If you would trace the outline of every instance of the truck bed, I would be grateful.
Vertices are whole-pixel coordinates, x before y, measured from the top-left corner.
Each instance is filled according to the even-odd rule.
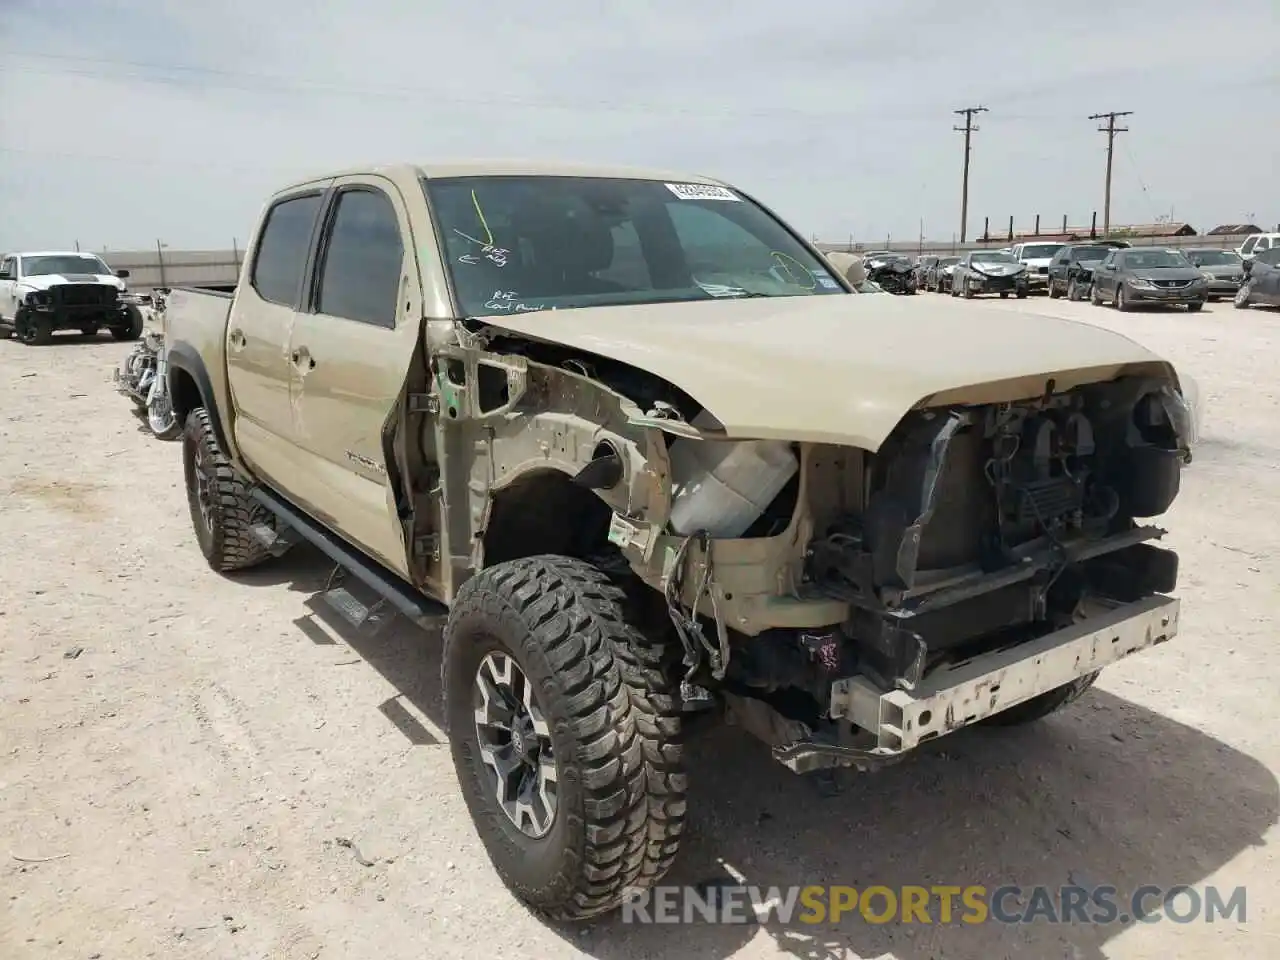
[[[166,344],[169,354],[171,385],[175,369],[191,366],[192,361],[204,361],[199,365],[208,378],[207,388],[212,400],[229,426],[231,410],[226,367],[226,346],[227,326],[234,299],[234,293],[176,286],[168,295],[165,313]],[[187,370],[194,375],[196,370]]]

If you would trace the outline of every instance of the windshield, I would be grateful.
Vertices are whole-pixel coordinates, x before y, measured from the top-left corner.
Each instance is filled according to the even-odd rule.
[[[1206,250],[1189,252],[1188,256],[1192,263],[1202,266],[1213,266],[1217,265],[1230,266],[1241,264],[1241,258],[1232,251]]]
[[[981,251],[971,254],[971,262],[1017,263],[1018,261],[1009,253],[1002,251]]]
[[[1129,251],[1124,254],[1124,265],[1131,269],[1175,268],[1192,266],[1180,251],[1168,250],[1139,251]]]
[[[1074,258],[1078,261],[1089,262],[1102,260],[1110,253],[1113,248],[1109,247],[1104,247],[1091,246],[1087,247],[1079,247],[1074,249],[1073,254]]]
[[[38,276],[74,274],[112,275],[112,271],[98,257],[91,255],[69,254],[65,255],[33,256],[21,258],[21,266],[22,276]]]
[[[552,309],[758,296],[764,297],[846,293],[826,264],[807,250],[787,229],[751,201],[724,187],[627,179],[531,176],[434,178],[423,182],[435,214],[453,287],[464,315],[478,317]]]
[[[1024,245],[1021,251],[1021,257],[1025,259],[1045,259],[1052,258],[1057,252],[1063,248],[1064,244],[1031,244]]]

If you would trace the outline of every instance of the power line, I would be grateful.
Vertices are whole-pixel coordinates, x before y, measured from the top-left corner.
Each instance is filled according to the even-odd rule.
[[[967,232],[967,222],[971,144],[971,134],[981,129],[972,123],[975,114],[989,112],[984,106],[975,106],[956,110],[952,112],[965,117],[965,123],[964,127],[955,126],[953,130],[964,133],[963,169],[962,176],[962,200],[960,226],[960,242],[965,243]]]
[[[1104,209],[1104,238],[1109,236],[1114,143],[1116,134],[1129,131],[1127,127],[1116,127],[1116,120],[1121,117],[1132,115],[1133,111],[1111,111],[1088,116],[1092,120],[1106,120],[1107,124],[1098,128],[1099,131],[1107,134],[1107,152],[1105,182]]]

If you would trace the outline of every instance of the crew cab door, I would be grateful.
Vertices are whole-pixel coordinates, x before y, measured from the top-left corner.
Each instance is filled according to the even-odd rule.
[[[238,286],[227,325],[226,348],[228,382],[234,413],[234,434],[240,454],[255,472],[286,493],[292,493],[300,461],[290,400],[290,382],[293,374],[288,354],[294,317],[302,299],[303,284],[326,193],[327,182],[274,198],[266,209],[251,248],[251,263],[244,282]]]
[[[16,294],[18,275],[18,258],[14,256],[9,256],[0,261],[0,319],[12,320],[16,314],[17,301]]]
[[[306,296],[294,320],[287,359],[291,369],[290,400],[302,462],[290,489],[304,508],[404,576],[409,574],[408,555],[388,473],[395,470],[384,442],[384,430],[400,408],[400,398],[421,332],[421,285],[406,202],[392,182],[379,176],[353,176],[336,180],[325,207]]]

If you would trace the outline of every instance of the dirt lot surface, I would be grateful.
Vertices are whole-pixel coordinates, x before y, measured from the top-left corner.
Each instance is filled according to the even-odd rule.
[[[715,731],[693,749],[692,829],[672,882],[696,883],[734,872],[754,884],[1110,884],[1125,892],[1145,884],[1248,885],[1248,922],[1004,926],[874,925],[849,917],[835,927],[757,926],[634,927],[609,919],[587,928],[553,929],[528,914],[501,887],[470,827],[439,726],[437,638],[398,624],[377,639],[345,638],[312,611],[328,570],[319,555],[299,549],[274,566],[229,578],[212,574],[196,551],[182,487],[179,445],[152,440],[109,378],[130,345],[72,339],[41,349],[0,341],[0,958],[337,958],[399,960],[444,957],[896,958],[900,959],[1280,957],[1280,863],[1276,863],[1280,657],[1276,657],[1280,538],[1280,314],[1215,305],[1202,314],[1117,314],[1082,304],[989,302],[989,310],[1029,309],[1111,325],[1162,351],[1198,377],[1207,409],[1204,440],[1166,524],[1183,561],[1181,637],[1107,671],[1093,694],[1034,728],[957,733],[909,763],[853,781],[834,799],[770,761],[765,750],[731,730]]]

